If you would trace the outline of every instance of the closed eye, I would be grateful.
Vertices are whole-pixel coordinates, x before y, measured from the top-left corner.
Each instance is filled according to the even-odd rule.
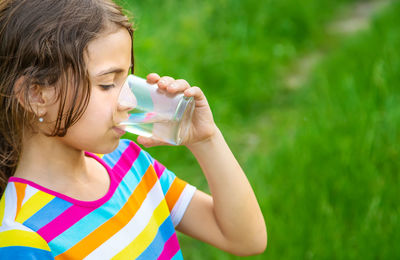
[[[109,85],[98,85],[104,90],[108,90],[116,86],[113,84]]]

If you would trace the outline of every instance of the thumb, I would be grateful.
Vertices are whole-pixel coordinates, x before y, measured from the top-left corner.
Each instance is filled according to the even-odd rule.
[[[137,141],[140,144],[147,148],[155,146],[167,145],[171,145],[163,141],[155,139],[150,137],[138,136]]]

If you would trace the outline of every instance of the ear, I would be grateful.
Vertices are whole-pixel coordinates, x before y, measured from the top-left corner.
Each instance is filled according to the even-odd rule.
[[[38,84],[26,85],[26,77],[21,77],[16,81],[15,86],[15,93],[20,105],[30,112],[36,114],[37,117],[43,117],[47,112],[47,107],[54,102],[54,88],[50,87],[44,87]]]

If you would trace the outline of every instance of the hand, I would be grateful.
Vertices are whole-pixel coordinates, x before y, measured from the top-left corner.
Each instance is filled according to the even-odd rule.
[[[190,128],[189,129],[187,137],[183,140],[182,145],[189,146],[209,139],[217,133],[217,128],[214,122],[211,110],[205,96],[199,87],[190,87],[189,83],[185,80],[181,79],[176,80],[171,77],[166,76],[162,77],[155,73],[152,73],[147,76],[147,82],[150,84],[157,84],[159,88],[165,90],[170,93],[176,93],[183,92],[185,96],[194,98],[195,103],[195,107]],[[139,136],[137,141],[145,147],[149,147],[161,145],[170,145],[167,143],[156,139]]]

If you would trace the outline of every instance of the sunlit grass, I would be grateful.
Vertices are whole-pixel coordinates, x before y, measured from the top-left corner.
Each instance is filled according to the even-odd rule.
[[[297,90],[289,90],[283,87],[277,70],[325,41],[323,27],[340,5],[350,1],[238,1],[232,0],[186,1],[147,1],[127,2],[124,6],[130,9],[136,18],[137,28],[135,41],[136,73],[142,76],[153,71],[186,79],[194,85],[202,87],[210,102],[217,122],[252,183],[266,219],[269,237],[268,249],[264,254],[250,259],[400,259],[400,208],[398,204],[400,181],[399,177],[400,77],[400,17],[400,5],[396,4],[377,18],[370,30],[341,41],[319,64],[306,84]],[[206,183],[194,158],[184,147],[160,147],[147,150],[182,178],[202,189],[206,190]],[[180,236],[183,253],[187,259],[239,259],[212,247],[184,236]]]

